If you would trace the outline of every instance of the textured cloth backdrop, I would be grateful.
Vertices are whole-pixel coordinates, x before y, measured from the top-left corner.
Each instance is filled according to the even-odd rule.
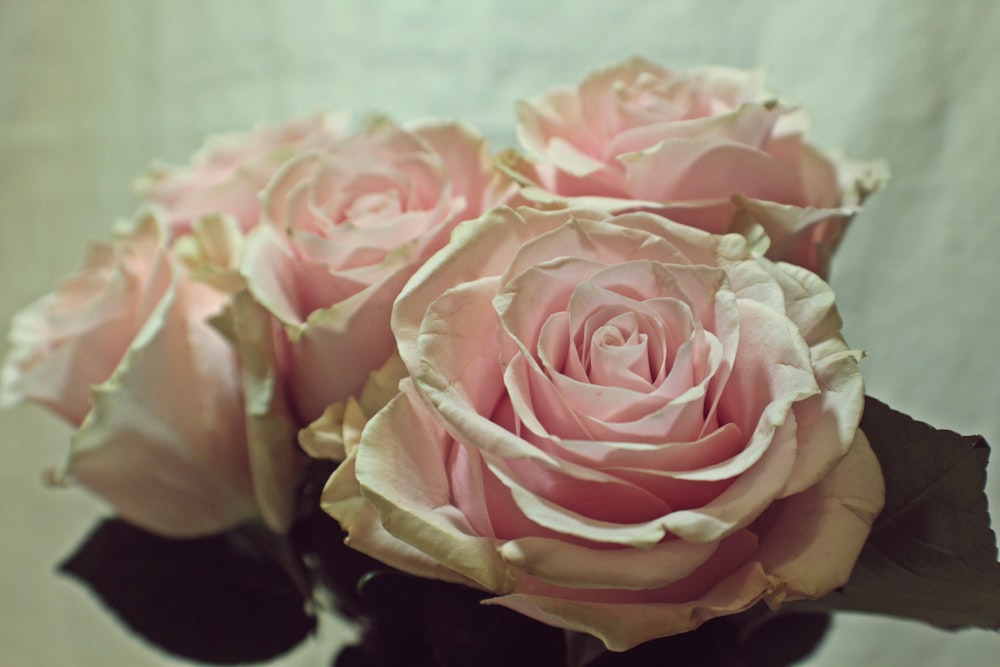
[[[499,148],[514,143],[513,102],[559,82],[576,82],[594,68],[638,53],[674,67],[713,63],[766,69],[772,88],[811,111],[815,143],[856,157],[886,157],[895,175],[889,188],[871,201],[834,260],[832,275],[851,344],[870,353],[864,363],[869,393],[936,426],[981,433],[1000,447],[1000,359],[994,351],[1000,324],[998,166],[1000,162],[999,3],[988,0],[753,1],[687,0],[637,2],[489,0],[470,1],[268,0],[2,0],[0,9],[0,322],[49,289],[54,279],[79,265],[86,243],[106,237],[111,222],[135,209],[129,183],[152,158],[184,162],[208,133],[239,130],[319,109],[383,112],[399,120],[425,116],[454,116],[479,127]],[[25,408],[0,415],[0,664],[21,667],[60,665],[177,665],[129,636],[78,586],[52,570],[105,510],[82,492],[45,490],[39,471],[62,460],[69,432],[40,410]],[[953,635],[886,619],[843,614],[810,665],[993,665],[1000,648],[1000,636],[978,630]],[[327,665],[330,647],[315,641],[274,665]],[[994,455],[990,493],[1000,512],[1000,466]],[[323,627],[323,642],[344,637],[342,628]]]

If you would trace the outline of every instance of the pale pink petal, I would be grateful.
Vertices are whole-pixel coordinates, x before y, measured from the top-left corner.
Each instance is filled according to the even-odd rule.
[[[394,536],[489,590],[506,591],[513,587],[512,574],[494,549],[492,540],[475,534],[464,517],[451,502],[450,487],[445,469],[446,456],[452,440],[433,420],[418,400],[406,390],[370,421],[356,459],[357,478],[365,497],[378,513],[381,523]],[[398,431],[408,433],[405,441],[397,436]]]
[[[329,479],[323,491],[320,502],[322,509],[338,521],[344,531],[348,533],[345,544],[379,560],[387,565],[419,576],[477,587],[477,582],[466,577],[389,533],[384,526],[374,508],[365,498],[356,477],[355,457],[351,456],[340,464]]]
[[[652,75],[658,79],[669,79],[671,73],[664,68],[642,57],[633,57],[621,63],[598,69],[587,76],[577,88],[583,116],[590,127],[608,133],[614,133],[621,130],[615,124],[620,121],[616,118],[618,96],[638,78],[644,75]],[[576,119],[566,119],[571,122]]]
[[[524,461],[514,458],[509,458],[504,461],[505,468],[517,483],[540,498],[569,513],[609,523],[632,524],[653,520],[670,512],[672,508],[668,499],[656,496],[641,486],[615,474],[574,463],[567,458],[558,460],[558,468],[539,465],[533,461]],[[493,457],[484,456],[488,463]]]
[[[714,234],[722,234],[731,231],[730,227],[733,210],[732,197],[694,201],[683,201],[663,203],[658,206],[652,206],[642,205],[642,209],[664,217],[681,224]]]
[[[852,209],[838,208],[822,209],[796,207],[740,197],[733,198],[736,206],[730,229],[741,233],[753,225],[759,225],[769,238],[770,244],[766,254],[770,259],[796,264],[822,276],[828,273],[830,259],[855,213]]]
[[[181,538],[220,531],[257,515],[251,484],[236,361],[226,342],[203,321],[208,305],[221,306],[194,286],[166,294],[130,348],[128,354],[111,379],[94,390],[95,407],[73,439],[73,447],[66,474],[110,502],[124,519],[162,535]]]
[[[327,146],[343,134],[346,121],[345,117],[316,114],[271,127],[261,126],[247,133],[210,137],[185,168],[154,164],[135,183],[138,194],[162,208],[173,238],[190,232],[197,220],[206,215],[230,215],[244,232],[258,225],[260,209],[257,195],[286,160],[298,154]]]
[[[300,448],[311,458],[344,461],[352,446],[356,448],[360,438],[360,432],[367,420],[354,398],[350,397],[347,401],[327,406],[322,415],[307,426],[299,431],[297,437]]]
[[[741,612],[759,601],[770,584],[760,565],[746,561],[757,544],[750,535],[739,535],[737,540],[724,543],[695,574],[694,580],[703,585],[703,590],[679,590],[672,585],[644,594],[640,592],[591,590],[562,588],[531,579],[522,583],[518,592],[484,602],[505,606],[543,622],[567,629],[590,633],[601,639],[610,650],[623,651],[648,640],[692,630],[711,618]]]
[[[261,216],[263,226],[272,226],[281,231],[287,231],[291,226],[289,221],[298,216],[298,210],[289,210],[288,205],[289,197],[297,188],[301,190],[303,181],[314,171],[321,158],[321,153],[317,151],[309,151],[296,156],[284,163],[267,186],[260,192]]]
[[[664,525],[668,531],[681,538],[696,542],[715,541],[732,534],[750,524],[779,496],[791,474],[795,462],[796,436],[794,416],[779,404],[772,404],[761,418],[761,423],[745,450],[759,456],[745,472],[738,469],[745,463],[738,454],[732,465],[715,466],[716,470],[708,469],[699,474],[690,473],[670,476],[692,480],[734,478],[733,483],[714,499],[695,508],[675,512],[665,517]]]
[[[492,166],[492,160],[486,140],[470,127],[460,123],[444,121],[427,121],[409,124],[407,128],[429,144],[442,160],[446,172],[451,179],[452,195],[465,198],[466,207],[459,215],[464,219],[476,217],[490,209],[507,203],[513,197],[515,190],[513,182]]]
[[[298,281],[297,275],[299,267],[294,251],[288,242],[287,236],[269,226],[262,225],[247,237],[240,270],[251,292],[258,301],[281,322],[290,326],[302,326],[307,315],[295,287]]]
[[[835,303],[834,293],[830,285],[815,274],[799,266],[787,264],[778,265],[768,262],[757,262],[758,267],[767,273],[780,288],[783,295],[784,303],[780,309],[798,328],[804,341],[810,346],[814,360],[820,357],[820,348],[832,343],[832,350],[837,352],[848,349],[841,335],[842,321]],[[744,275],[750,276],[749,270]],[[741,294],[744,288],[739,287]]]
[[[415,373],[419,368],[416,355],[415,345],[426,310],[435,299],[449,288],[463,281],[502,273],[512,256],[524,241],[559,225],[565,218],[565,214],[545,214],[533,215],[530,223],[512,209],[500,207],[475,220],[468,221],[455,228],[450,244],[423,264],[400,294],[393,311],[392,327],[398,341],[401,355],[411,373]]]
[[[557,385],[557,374],[550,378],[540,372],[537,366],[526,356],[519,354],[510,359],[505,369],[503,379],[505,388],[514,410],[518,425],[539,436],[552,436],[560,438],[589,440],[593,437],[578,412],[571,407]]]
[[[602,268],[601,263],[572,257],[560,257],[540,265],[533,266],[504,285],[492,300],[502,326],[521,351],[530,355],[538,349],[540,333],[545,319],[552,313],[566,310],[576,287]]]
[[[596,519],[565,508],[534,493],[518,480],[506,464],[488,457],[487,464],[492,474],[508,488],[520,511],[534,523],[555,533],[599,543],[647,548],[659,543],[669,531],[665,524],[670,515],[645,521],[626,523]],[[605,475],[604,478],[610,481],[611,477]],[[628,484],[623,481],[619,481],[624,486]]]
[[[592,589],[606,588],[640,590],[664,586],[689,575],[717,550],[717,543],[697,544],[675,539],[662,542],[647,549],[637,549],[628,547],[611,549],[596,549],[548,538],[526,537],[505,542],[500,549],[500,555],[513,566],[529,575],[556,585]]]
[[[327,406],[360,393],[371,372],[381,367],[397,348],[389,324],[394,297],[409,278],[408,263],[404,263],[381,282],[325,308],[313,310],[304,325],[296,331],[288,348],[288,372],[295,380],[290,388],[298,418],[307,422],[319,417]]]
[[[768,145],[775,123],[784,110],[776,105],[745,104],[730,113],[678,121],[668,121],[645,125],[621,132],[615,137],[610,146],[611,152],[614,156],[642,151],[668,139],[692,139],[696,138],[738,142],[761,150]]]
[[[820,392],[813,373],[810,353],[798,330],[790,320],[753,300],[741,298],[738,302],[740,313],[740,341],[733,368],[729,376],[724,394],[720,399],[719,410],[721,420],[735,422],[746,433],[753,432],[759,416],[777,402],[796,401]]]
[[[729,459],[742,450],[746,443],[746,438],[734,424],[727,424],[700,438],[688,441],[669,441],[653,443],[643,443],[588,440],[561,440],[563,455],[580,463],[588,462],[598,468],[628,477],[628,473],[646,471],[685,471],[703,468]]]
[[[548,373],[560,373],[579,381],[586,380],[586,371],[580,356],[580,351],[572,339],[569,327],[569,312],[561,311],[550,314],[546,319],[539,332],[537,347],[538,360]]]
[[[545,94],[517,103],[516,109],[518,120],[517,129],[519,140],[531,156],[539,158],[545,155],[550,137],[564,135],[568,132],[574,132],[569,137],[572,143],[593,155],[599,155],[600,148],[587,134],[586,125],[581,122],[581,113],[580,102],[572,86],[559,86],[551,89]]]
[[[237,220],[229,214],[205,214],[193,224],[191,233],[177,239],[171,248],[172,254],[187,268],[191,280],[207,284],[222,292],[233,294],[247,287],[245,281],[239,273],[239,267],[242,256],[244,236]]]
[[[846,350],[840,353],[827,355],[814,363],[817,381],[822,393],[797,402],[794,407],[798,429],[798,450],[795,468],[783,495],[790,495],[804,491],[823,479],[844,456],[854,439],[854,433],[860,421],[864,400],[864,384],[859,365],[860,353]]]
[[[683,200],[705,200],[741,194],[751,197],[802,205],[806,203],[800,193],[800,177],[796,170],[780,162],[758,149],[736,142],[696,139],[668,139],[647,150],[624,155],[619,158],[626,166],[632,194],[639,199],[660,201]]]
[[[498,510],[498,514],[510,519],[510,504],[491,490],[496,488],[496,484],[492,484],[488,492],[487,487],[489,480],[484,479],[484,464],[477,449],[456,442],[449,452],[446,464],[453,502],[465,516],[476,533],[483,536],[495,537],[495,526],[491,515],[499,504],[506,504],[505,510]]]
[[[710,266],[718,266],[720,257],[738,256],[747,252],[745,240],[734,235],[718,236],[667,219],[647,212],[627,212],[614,217],[614,225],[629,229],[640,230],[663,239],[668,239],[672,252],[668,255],[652,255],[645,258],[666,263],[682,265],[687,264]],[[628,259],[640,259],[640,257],[631,257]]]
[[[532,393],[537,398],[542,391],[555,391],[561,395],[565,404],[577,415],[577,419],[591,438],[599,440],[619,440],[650,443],[661,442],[666,434],[679,440],[698,437],[704,421],[707,379],[693,385],[678,396],[670,398],[656,394],[644,394],[618,387],[605,387],[574,382],[564,376],[554,375],[551,379],[552,389],[547,389],[539,381],[532,384]],[[550,432],[565,438],[574,436],[572,431],[560,431],[556,420],[549,416],[543,423]]]
[[[434,404],[451,413],[466,413],[475,418],[491,414],[503,394],[502,369],[498,362],[497,337],[498,320],[490,301],[496,289],[496,279],[482,278],[453,288],[442,295],[428,307],[416,344],[422,358],[434,358],[437,363],[417,369],[414,380]]]
[[[607,222],[607,214],[589,210],[572,209],[550,213],[525,212],[526,216],[530,215],[530,224],[536,225],[543,220],[556,220],[567,223],[541,230],[532,240],[524,242],[502,275],[502,282],[506,285],[521,273],[537,265],[559,257],[568,257],[606,264],[615,264],[627,261],[644,259],[668,263],[688,263],[687,259],[660,235],[653,235],[643,230]]]
[[[846,583],[873,523],[884,503],[884,484],[877,460],[864,434],[859,430],[850,450],[830,474],[812,488],[782,501],[776,506],[766,531],[761,536],[761,548],[757,558],[774,581],[766,600],[774,608],[786,600],[821,597]]]
[[[640,332],[638,319],[634,313],[625,313],[610,320],[596,331],[590,342],[590,379],[597,385],[616,386],[637,391],[648,391],[653,389],[648,334]]]
[[[132,228],[117,233],[111,242],[90,246],[81,271],[58,283],[55,291],[36,301],[14,317],[9,334],[10,349],[3,365],[0,399],[5,406],[28,400],[41,404],[78,427],[91,407],[90,388],[107,380],[123,357],[129,344],[163,297],[173,276],[173,268],[165,252],[165,233],[159,220],[151,214],[144,214],[135,221]]]

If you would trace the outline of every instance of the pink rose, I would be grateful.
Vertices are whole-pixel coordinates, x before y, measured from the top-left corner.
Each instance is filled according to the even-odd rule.
[[[690,630],[712,617],[740,612],[762,600],[775,607],[785,600],[820,597],[845,582],[884,499],[880,468],[858,425],[864,398],[857,351],[847,349],[829,285],[805,269],[760,258],[740,235],[715,236],[644,212],[614,216],[591,210],[543,212],[502,208],[458,227],[450,244],[427,263],[406,286],[393,311],[393,329],[411,378],[401,382],[402,392],[368,422],[358,438],[345,438],[349,454],[324,491],[323,507],[345,526],[351,546],[417,575],[463,582],[498,594],[486,603],[504,605],[551,625],[595,634],[616,651],[653,638]]]
[[[885,179],[884,168],[876,164],[853,164],[826,156],[804,141],[805,116],[781,105],[761,90],[759,73],[721,68],[704,68],[687,73],[668,70],[639,57],[590,74],[579,86],[560,86],[518,105],[519,137],[528,154],[539,162],[535,171],[525,170],[538,184],[527,192],[542,201],[557,199],[619,211],[643,208],[713,233],[761,228],[770,240],[769,258],[796,263],[825,276],[831,255],[863,197]]]
[[[151,166],[135,185],[142,198],[163,208],[173,238],[190,232],[195,220],[208,213],[227,213],[233,216],[245,232],[257,225],[259,217],[258,194],[286,160],[301,152],[326,147],[342,136],[345,123],[343,118],[319,114],[274,126],[261,126],[247,133],[222,135],[211,138],[195,155],[188,166],[176,167],[159,164]]]
[[[327,406],[358,393],[370,373],[385,363],[396,346],[389,325],[392,304],[405,282],[428,257],[446,243],[455,225],[509,199],[516,189],[511,181],[494,170],[484,139],[456,123],[433,122],[404,129],[379,119],[363,132],[332,145],[326,150],[303,153],[286,164],[262,194],[262,224],[248,237],[242,271],[252,295],[284,326],[288,340],[279,357],[295,414],[303,425],[320,416]]]
[[[93,246],[81,271],[14,317],[10,333],[11,348],[2,370],[3,404],[34,401],[65,418],[74,428],[71,453],[56,481],[77,481],[110,503],[125,520],[165,536],[182,537],[217,532],[262,514],[272,528],[285,529],[290,521],[291,487],[286,500],[275,500],[275,487],[287,484],[292,472],[278,456],[265,462],[249,448],[244,418],[241,367],[233,347],[209,322],[225,305],[229,296],[193,279],[168,247],[166,225],[150,214],[139,218],[132,229],[117,233],[112,242]]]

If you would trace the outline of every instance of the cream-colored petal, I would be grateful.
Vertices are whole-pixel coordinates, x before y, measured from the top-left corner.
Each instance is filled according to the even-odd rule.
[[[450,485],[445,467],[446,448],[456,445],[442,428],[434,422],[426,407],[406,389],[370,420],[363,433],[356,460],[356,474],[364,496],[377,512],[382,524],[389,533],[423,553],[489,590],[507,592],[513,587],[512,575],[495,550],[493,539],[476,534],[458,509],[451,504]]]
[[[381,523],[378,514],[363,496],[356,477],[355,459],[352,454],[334,471],[324,488],[320,502],[321,508],[339,522],[342,528],[348,535],[345,539],[345,544],[390,566],[414,575],[477,587],[477,583],[465,577],[390,534]]]
[[[299,443],[309,456],[341,461],[356,450],[360,442],[361,432],[368,420],[390,401],[398,392],[398,384],[406,375],[406,370],[398,354],[394,353],[382,367],[370,375],[359,397],[350,397],[345,401],[329,405],[320,417],[299,432]]]
[[[530,575],[560,586],[594,589],[605,588],[632,590],[643,590],[664,586],[689,575],[715,551],[717,543],[696,544],[676,539],[664,541],[648,548],[640,549],[629,547],[614,549],[595,549],[552,538],[525,537],[506,542],[500,549],[501,556],[514,567]]]
[[[254,490],[262,515],[269,526],[277,532],[286,532],[291,525],[299,476],[305,461],[297,445],[295,424],[290,414],[284,387],[284,378],[277,354],[274,323],[269,314],[245,291],[233,296],[233,306],[236,336],[242,369],[246,416],[246,428]]]
[[[635,602],[603,602],[599,597],[594,601],[574,599],[542,594],[516,593],[484,601],[484,603],[505,606],[542,622],[566,629],[589,633],[599,638],[610,651],[624,651],[646,641],[693,630],[712,618],[738,613],[749,608],[759,601],[770,584],[760,565],[749,563],[720,581],[706,593],[695,600],[669,603],[651,601]]]
[[[784,601],[806,598],[815,599],[846,583],[874,522],[884,503],[884,482],[879,464],[864,433],[858,430],[851,449],[835,468],[821,482],[801,493],[782,500],[774,509],[766,530],[760,537],[761,545],[757,558],[773,581],[772,590],[766,598],[769,605],[776,607]]]
[[[365,419],[353,396],[345,402],[336,403],[327,407],[323,414],[298,433],[298,442],[305,453],[314,458],[342,461],[346,458],[349,447],[350,434],[354,433],[354,422],[360,414],[362,426]],[[354,448],[358,445],[355,441]]]
[[[860,421],[864,404],[864,382],[859,365],[860,353],[849,350],[829,355],[816,361],[814,366],[821,393],[798,402],[793,407],[798,425],[796,465],[782,495],[792,495],[806,490],[825,477],[838,463],[848,451],[855,439],[855,432]]]
[[[401,291],[393,309],[392,329],[399,343],[400,354],[411,374],[416,375],[420,370],[416,344],[425,313],[432,302],[451,287],[486,276],[498,276],[507,266],[511,257],[525,241],[562,223],[566,215],[532,215],[530,222],[512,209],[500,207],[485,214],[479,218],[459,224],[454,230],[449,244],[425,262]]]

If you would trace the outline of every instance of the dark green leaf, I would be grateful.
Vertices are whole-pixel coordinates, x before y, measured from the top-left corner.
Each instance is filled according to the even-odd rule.
[[[881,464],[886,481],[886,505],[875,524],[847,586],[818,602],[826,608],[867,612],[911,618],[949,629],[972,627],[1000,629],[1000,574],[995,537],[991,529],[984,487],[989,449],[982,437],[960,435],[950,431],[934,429],[868,397],[862,425]]]
[[[129,628],[153,644],[173,654],[201,662],[228,664],[266,661],[291,649],[313,630],[316,620],[306,614],[303,596],[282,567],[266,557],[238,531],[204,538],[177,540],[159,537],[117,520],[105,520],[94,530],[73,556],[61,566],[61,570],[86,584]]]

